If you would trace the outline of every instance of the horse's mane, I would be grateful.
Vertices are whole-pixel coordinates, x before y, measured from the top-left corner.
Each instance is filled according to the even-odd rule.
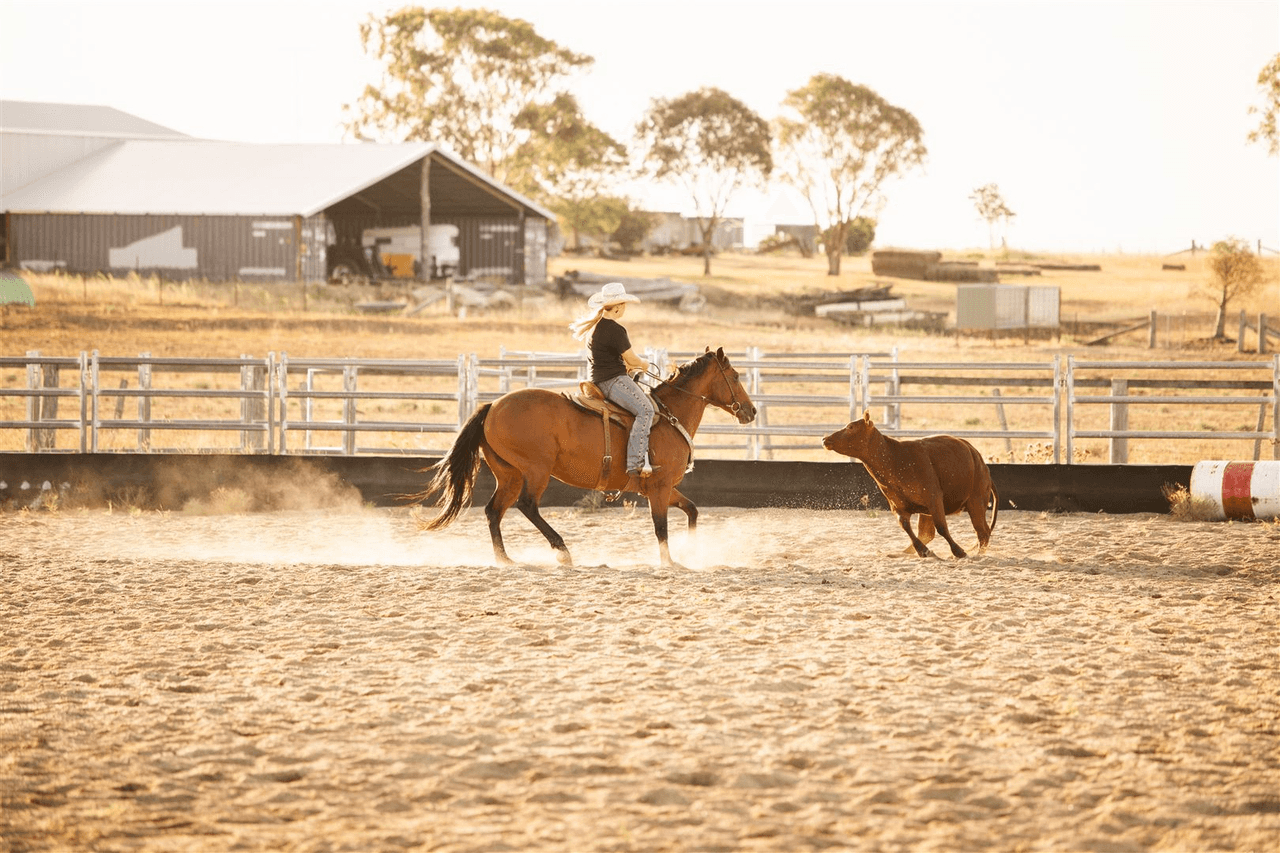
[[[709,351],[692,360],[674,368],[666,381],[674,384],[678,382],[682,385],[699,377],[717,356],[715,352]]]

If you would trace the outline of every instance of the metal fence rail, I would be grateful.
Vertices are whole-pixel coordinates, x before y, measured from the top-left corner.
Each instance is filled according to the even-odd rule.
[[[279,415],[278,441],[273,453],[337,453],[348,455],[389,451],[387,446],[360,446],[357,441],[364,433],[418,435],[429,433],[454,435],[471,412],[467,388],[469,357],[460,355],[456,360],[334,359],[290,359],[287,354],[280,357],[275,378]],[[415,403],[438,401],[452,404],[442,410],[450,415],[439,420],[428,420],[420,413],[411,420],[360,418],[361,402],[409,404],[409,410],[416,413]],[[340,445],[319,445],[315,439],[318,433],[338,434]],[[301,432],[304,445],[300,448],[291,446],[290,435]],[[340,380],[340,387],[330,390],[321,387],[329,377]],[[319,404],[334,402],[334,417],[328,417]],[[392,380],[373,386],[377,378]]]
[[[69,357],[40,355],[0,357],[0,448],[33,452],[233,452],[279,454],[423,454],[443,451],[476,408],[520,387],[570,389],[589,376],[585,353],[546,353],[502,350],[496,359],[464,354],[453,360],[291,358],[287,355],[237,358],[105,357],[96,352]],[[1003,449],[1012,462],[1014,440],[1043,442],[1044,461],[1079,463],[1082,444],[1105,442],[1112,463],[1128,462],[1131,441],[1253,442],[1253,456],[1280,458],[1280,354],[1256,361],[1200,362],[1087,361],[1069,355],[1038,362],[902,362],[896,353],[768,353],[752,348],[728,354],[760,413],[753,425],[706,421],[699,431],[697,453],[752,459],[791,458],[821,452],[821,437],[871,409],[885,434],[905,439],[944,431],[974,441],[992,459]],[[1169,411],[1197,406],[1205,419],[1198,429],[1165,429]],[[661,374],[699,354],[648,349],[646,355]]]
[[[1280,459],[1280,431],[1276,428],[1280,415],[1280,355],[1267,362],[1178,362],[1178,370],[1185,374],[1177,379],[1153,374],[1168,373],[1168,365],[1119,361],[1077,361],[1069,355],[1066,379],[1067,422],[1066,437],[1068,458],[1072,455],[1077,438],[1104,438],[1110,441],[1111,462],[1126,463],[1129,439],[1185,440],[1189,439],[1254,440],[1254,459],[1258,459],[1263,441],[1271,442],[1274,458]],[[1202,429],[1197,430],[1133,429],[1129,427],[1131,411],[1140,406],[1220,406],[1257,408],[1256,429],[1234,430]],[[1075,408],[1084,405],[1107,405],[1111,422],[1108,429],[1082,429],[1076,426]],[[1139,389],[1195,391],[1228,391],[1255,390],[1260,394],[1252,397],[1226,394],[1130,394]],[[1110,386],[1110,395],[1079,394],[1079,386]],[[1221,374],[1266,373],[1272,374],[1264,379],[1223,379]],[[1185,377],[1187,371],[1212,373],[1214,378],[1202,379]],[[1109,378],[1087,377],[1090,371],[1105,371]],[[1271,416],[1271,431],[1264,430],[1268,412]]]

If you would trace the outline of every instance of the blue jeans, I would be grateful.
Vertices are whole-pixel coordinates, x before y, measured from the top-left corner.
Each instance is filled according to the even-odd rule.
[[[600,383],[599,387],[607,399],[619,405],[636,416],[630,432],[627,450],[627,471],[639,469],[645,462],[649,441],[649,434],[654,420],[655,410],[650,398],[629,375],[621,375]]]

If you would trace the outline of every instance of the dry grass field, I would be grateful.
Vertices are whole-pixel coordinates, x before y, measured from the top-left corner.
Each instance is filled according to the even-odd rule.
[[[1037,277],[1005,276],[1005,282],[1059,286],[1063,334],[1026,339],[1020,334],[959,336],[903,329],[861,329],[787,309],[801,297],[888,282],[916,310],[955,313],[956,285],[874,276],[868,257],[846,258],[839,278],[825,275],[825,259],[729,253],[715,257],[712,276],[703,278],[698,258],[648,257],[625,261],[561,257],[551,261],[552,277],[576,269],[608,276],[676,279],[700,284],[709,303],[701,313],[684,313],[657,305],[639,305],[626,319],[636,345],[685,352],[718,345],[734,351],[753,345],[767,352],[897,352],[903,362],[1042,362],[1048,366],[1055,355],[1074,354],[1078,359],[1237,361],[1258,359],[1228,343],[1211,342],[1213,302],[1194,292],[1209,280],[1204,253],[1172,258],[1186,270],[1163,270],[1160,257],[1111,255],[1093,257],[1011,258],[1070,264],[1099,264],[1101,271],[1046,270]],[[453,359],[466,352],[495,358],[501,350],[576,351],[565,325],[581,307],[543,292],[522,296],[513,307],[456,317],[441,302],[412,316],[361,313],[354,303],[404,297],[405,288],[310,285],[305,295],[300,288],[29,275],[37,307],[9,306],[0,317],[0,355],[19,356],[31,350],[62,357],[96,349],[101,355],[208,357],[261,356]],[[1135,409],[1132,429],[1255,430],[1257,411],[1235,406],[1198,410],[1184,407]],[[943,430],[997,428],[997,408],[983,405],[980,411],[905,409],[903,428]],[[1215,444],[1180,440],[1177,445],[1131,442],[1130,462],[1175,462],[1215,455]],[[1255,318],[1261,310],[1280,320],[1280,260],[1268,260],[1273,280],[1262,290],[1231,308]],[[1161,313],[1157,348],[1149,349],[1146,330],[1124,334],[1099,347],[1085,345],[1099,334],[1145,318],[1153,308]],[[1010,430],[1043,429],[1050,415],[1046,407],[1006,406],[1001,416]],[[989,457],[1007,461],[1043,461],[1039,448],[993,440],[980,447]],[[840,422],[845,413],[772,410],[770,424]],[[428,436],[389,445],[403,452],[435,452],[444,439]],[[1075,461],[1107,461],[1104,441],[1079,442]],[[784,438],[774,453],[790,458],[823,458],[820,449],[793,449]],[[1081,428],[1106,429],[1106,406],[1094,406],[1082,419]],[[414,418],[415,411],[382,411],[371,402],[368,417]],[[979,252],[958,252],[947,257],[991,265],[995,260]],[[22,449],[21,434],[0,435],[0,449]],[[194,449],[214,442],[208,437],[192,433],[178,438]],[[1216,453],[1253,454],[1252,441],[1233,445]],[[26,377],[11,369],[0,384],[20,388]],[[192,417],[192,412],[172,408],[159,417]],[[15,397],[0,405],[22,405]]]

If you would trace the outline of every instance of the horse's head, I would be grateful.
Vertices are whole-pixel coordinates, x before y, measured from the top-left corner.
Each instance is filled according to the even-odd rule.
[[[842,429],[823,438],[823,446],[829,450],[854,458],[863,458],[868,448],[871,437],[877,430],[868,410],[861,419],[852,422]]]
[[[699,361],[708,360],[709,366],[703,371],[706,378],[706,387],[703,393],[711,404],[718,406],[736,417],[741,424],[751,423],[756,417],[758,411],[741,383],[739,374],[732,366],[722,347],[713,353],[708,347]]]

